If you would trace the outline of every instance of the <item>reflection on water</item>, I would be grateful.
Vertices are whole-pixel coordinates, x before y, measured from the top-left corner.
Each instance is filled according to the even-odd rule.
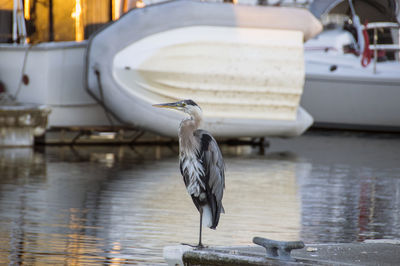
[[[0,149],[0,263],[53,264],[88,264],[92,263],[113,264],[163,263],[162,250],[164,246],[183,242],[196,243],[198,235],[198,214],[185,190],[179,171],[177,157],[177,147],[90,147],[46,147],[42,152],[29,149]],[[227,165],[224,203],[226,214],[222,216],[217,231],[204,229],[204,243],[211,245],[249,244],[254,235],[291,240],[301,239],[307,242],[343,242],[360,241],[370,238],[400,238],[400,180],[396,154],[400,147],[400,142],[395,138],[368,136],[330,136],[312,133],[292,140],[273,140],[271,148],[265,155],[258,155],[256,150],[249,147],[223,147]]]
[[[274,146],[279,149],[289,149],[307,159],[312,165],[312,172],[305,178],[298,178],[302,207],[302,223],[301,238],[311,242],[343,242],[362,241],[366,239],[395,238],[400,239],[400,166],[399,161],[400,135],[380,135],[341,133],[336,135],[316,133],[309,133],[307,135],[289,142],[277,141]]]

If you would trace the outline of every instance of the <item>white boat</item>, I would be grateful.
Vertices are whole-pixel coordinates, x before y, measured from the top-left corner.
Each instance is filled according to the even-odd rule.
[[[97,102],[88,95],[84,87],[84,76],[85,62],[84,57],[87,45],[87,42],[48,42],[32,45],[0,44],[0,80],[9,94],[15,97],[18,102],[24,103],[45,105],[51,109],[48,120],[48,127],[97,126],[101,126],[110,125],[102,108]]]
[[[84,25],[81,20],[83,16],[88,14],[94,4],[90,3],[85,6],[85,15],[79,5],[80,1],[76,1],[74,7],[71,0],[54,4],[53,7],[30,1],[15,0],[13,1],[6,1],[0,5],[0,15],[3,20],[0,29],[0,70],[0,94],[5,91],[9,97],[23,105],[44,105],[52,110],[48,118],[48,128],[61,127],[109,126],[110,122],[101,106],[92,98],[87,93],[84,87],[85,54],[87,46],[87,41],[83,41],[84,26],[93,27],[90,21]],[[95,6],[97,13],[103,7]],[[28,23],[32,27],[26,27],[24,23]],[[27,28],[36,29],[28,32]],[[81,36],[73,41],[76,35]],[[71,41],[56,41],[54,39]],[[97,19],[104,19],[98,15]],[[29,37],[31,43],[26,42]]]
[[[306,73],[306,80],[301,105],[308,110],[315,120],[315,126],[334,128],[383,130],[400,130],[400,105],[398,101],[400,97],[400,62],[396,60],[387,60],[383,62],[377,62],[373,60],[364,68],[361,63],[362,55],[358,56],[351,53],[346,53],[346,48],[357,47],[358,44],[350,32],[341,28],[337,27],[326,30],[316,37],[308,41],[305,45]],[[376,59],[378,50],[399,51],[398,40],[394,39],[397,44],[375,45],[372,39],[368,48],[375,52]],[[368,23],[368,28],[375,29],[386,27],[398,28],[398,24],[393,22],[385,23]],[[330,1],[331,5],[319,11],[328,13],[331,9],[338,8],[336,4],[345,5],[348,1]],[[326,0],[322,5],[327,5]]]
[[[182,116],[177,113],[153,108],[152,104],[191,98],[202,107],[205,116],[203,127],[219,137],[252,137],[275,136],[287,137],[300,135],[312,124],[313,119],[299,104],[303,89],[304,72],[303,42],[321,31],[321,24],[306,10],[302,9],[246,6],[189,1],[173,1],[131,11],[92,37],[89,42],[87,57],[87,71],[86,75],[88,92],[111,113],[123,123],[133,125],[162,135],[175,137]]]

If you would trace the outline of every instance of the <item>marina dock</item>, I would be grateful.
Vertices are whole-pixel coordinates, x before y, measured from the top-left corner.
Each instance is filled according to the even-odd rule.
[[[46,130],[48,117],[50,113],[50,109],[43,105],[27,104],[23,104],[15,102],[0,102],[0,147],[13,147],[32,146],[34,143],[34,138],[44,135]]]
[[[252,245],[247,246],[227,247],[210,247],[203,249],[194,249],[187,246],[172,246],[164,248],[164,255],[169,265],[253,265],[268,265],[272,266],[283,265],[377,265],[397,265],[400,260],[400,240],[386,240],[372,240],[361,243],[312,244],[308,244],[302,249],[292,250],[292,260],[284,260],[268,257],[265,252],[264,248]],[[181,260],[177,259],[180,255]]]

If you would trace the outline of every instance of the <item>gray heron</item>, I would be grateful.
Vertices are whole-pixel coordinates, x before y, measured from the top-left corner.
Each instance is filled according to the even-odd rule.
[[[182,120],[179,127],[179,155],[180,169],[187,191],[191,197],[193,202],[200,214],[200,219],[199,242],[197,246],[199,248],[203,247],[202,242],[202,226],[203,224],[214,230],[218,224],[221,212],[225,213],[222,204],[223,191],[225,186],[224,167],[224,161],[220,150],[216,141],[210,133],[199,128],[202,118],[202,110],[193,100],[184,100],[173,103],[157,104],[152,106],[157,107],[175,109],[185,113],[189,116]]]

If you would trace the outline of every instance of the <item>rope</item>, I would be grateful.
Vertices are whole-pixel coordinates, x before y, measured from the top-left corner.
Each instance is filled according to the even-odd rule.
[[[111,117],[109,112],[105,106],[104,99],[103,90],[101,80],[101,75],[99,70],[98,69],[94,69],[96,70],[94,71],[97,79],[99,91],[100,96],[101,106],[102,106],[106,116],[111,126],[114,127],[114,124]]]
[[[363,31],[362,31],[365,42],[364,49],[362,52],[361,50],[362,54],[361,65],[364,67],[368,66],[370,64],[372,56],[372,52],[369,48],[369,43],[370,45],[367,29],[367,22],[365,22]]]
[[[21,75],[17,89],[14,95],[12,96],[14,100],[17,100],[17,98],[20,92],[22,86],[23,78],[23,77],[25,74],[26,65],[28,54],[30,50],[33,46],[34,45],[28,45],[25,51],[23,63],[21,73]]]

